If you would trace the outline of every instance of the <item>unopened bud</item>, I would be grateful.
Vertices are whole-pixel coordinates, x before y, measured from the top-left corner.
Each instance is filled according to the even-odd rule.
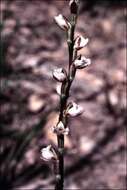
[[[82,59],[77,59],[74,61],[74,65],[76,69],[82,69],[90,65],[91,64],[91,60],[87,58],[86,59],[83,55],[81,58]]]
[[[55,21],[61,29],[66,30],[68,30],[70,26],[70,24],[67,20],[63,15],[59,14],[59,15],[54,17]]]
[[[88,38],[85,38],[81,36],[77,36],[75,40],[74,48],[78,50],[82,49],[85,45],[86,46],[89,40]]]
[[[71,13],[73,14],[77,14],[79,2],[78,0],[70,0],[69,4]]]

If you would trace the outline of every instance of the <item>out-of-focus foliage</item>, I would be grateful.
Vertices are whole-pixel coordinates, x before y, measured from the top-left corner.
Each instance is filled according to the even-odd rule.
[[[57,67],[65,67],[68,60],[68,55],[66,51],[65,37],[53,21],[53,17],[62,12],[66,16],[68,16],[68,8],[67,1],[49,1],[34,0],[28,1],[8,0],[0,2],[4,20],[1,33],[0,53],[1,69],[1,85],[0,98],[1,108],[0,113],[1,117],[0,136],[0,188],[3,190],[8,190],[21,187],[34,189],[44,189],[49,186],[52,187],[53,183],[51,172],[47,164],[42,162],[40,158],[40,149],[47,144],[54,142],[54,137],[49,132],[55,117],[53,112],[57,113],[59,98],[56,94],[56,84],[52,78],[52,70]],[[126,173],[125,168],[126,136],[125,138],[126,115],[126,79],[125,64],[126,54],[125,49],[126,45],[125,32],[126,21],[124,13],[125,7],[125,0],[103,1],[87,1],[81,0],[81,12],[79,22],[77,26],[77,33],[90,38],[90,42],[87,48],[83,50],[82,54],[91,58],[93,64],[85,71],[78,72],[71,92],[76,102],[80,103],[84,107],[85,111],[83,116],[75,119],[69,123],[70,131],[70,137],[67,141],[65,163],[66,161],[65,176],[65,187],[72,189],[89,189],[89,187],[96,189],[100,188],[115,189],[124,189]]]

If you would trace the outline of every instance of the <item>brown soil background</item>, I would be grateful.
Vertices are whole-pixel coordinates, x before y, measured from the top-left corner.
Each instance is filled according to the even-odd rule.
[[[56,81],[52,79],[52,70],[57,67],[66,67],[68,62],[68,55],[65,35],[54,22],[53,17],[61,13],[69,18],[68,1],[30,0],[4,0],[0,2],[3,20],[3,25],[1,35],[1,63],[1,91],[0,95],[1,101],[1,126],[0,139],[1,143],[0,154],[0,190],[20,189],[24,190],[29,189],[35,190],[48,189],[53,189],[54,184],[52,168],[51,164],[43,162],[40,158],[40,149],[50,143],[55,147],[56,143],[55,136],[51,133],[50,128],[56,120],[59,106],[59,97],[56,93]],[[76,34],[80,34],[90,39],[89,44],[80,52],[84,55],[91,58],[92,62],[91,66],[87,69],[78,71],[72,87],[70,100],[74,100],[84,107],[85,112],[82,116],[71,119],[69,123],[70,131],[70,136],[66,139],[65,160],[65,189],[79,189],[84,190],[113,189],[126,190],[126,132],[125,128],[126,124],[126,24],[125,20],[126,14],[125,1],[81,1],[79,18],[76,30]]]

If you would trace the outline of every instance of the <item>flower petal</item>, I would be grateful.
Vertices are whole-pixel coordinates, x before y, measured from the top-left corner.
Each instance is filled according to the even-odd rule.
[[[52,131],[58,135],[62,135],[60,134],[64,135],[68,135],[69,131],[69,128],[66,127],[65,129],[63,122],[61,120],[57,125],[52,128]]]
[[[75,40],[74,48],[78,50],[79,50],[85,46],[86,46],[89,40],[88,38],[85,38],[81,36],[77,36]]]
[[[55,21],[61,29],[66,30],[68,30],[70,25],[70,24],[67,20],[63,15],[59,14],[59,15],[54,17]]]
[[[41,155],[42,157],[41,158],[45,161],[50,161],[54,158],[55,158],[54,152],[51,150],[51,145],[46,146],[48,147],[42,149],[41,151]]]
[[[61,88],[62,86],[60,82],[58,85],[57,83],[56,90],[57,94],[60,95],[61,95]]]
[[[66,78],[66,71],[65,70],[61,68],[56,68],[58,69],[54,69],[53,73],[53,77],[59,82],[63,82]]]
[[[73,117],[77,116],[83,113],[83,108],[75,103],[73,102],[71,107],[67,110],[67,114]]]
[[[74,62],[74,64],[75,68],[80,69],[82,69],[90,65],[91,64],[91,60],[88,58],[84,58],[86,57],[82,56],[81,59],[76,59]]]

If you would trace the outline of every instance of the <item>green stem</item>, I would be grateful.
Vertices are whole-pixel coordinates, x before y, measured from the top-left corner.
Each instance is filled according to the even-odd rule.
[[[59,159],[58,164],[58,170],[56,176],[56,183],[55,190],[63,190],[64,182],[64,159],[63,155],[64,147],[64,135],[59,135],[58,137],[57,135],[58,147],[58,161]]]
[[[70,71],[73,59],[73,53],[74,39],[74,35],[76,23],[77,17],[78,16],[72,15],[72,20],[70,30],[69,28],[67,39],[68,37],[67,41],[68,45],[69,59],[68,75],[69,76],[70,75]]]
[[[76,71],[74,67],[71,68],[73,60],[75,56],[72,54],[74,54],[73,50],[74,42],[74,35],[76,20],[76,16],[73,15],[72,17],[72,21],[71,26],[68,32],[68,39],[67,39],[69,55],[69,63],[68,72],[68,76],[66,81],[62,83],[61,95],[60,100],[60,108],[59,121],[62,121],[66,129],[67,123],[67,118],[64,113],[65,109],[66,110],[68,98],[69,98],[69,93],[71,85],[75,76]],[[57,135],[58,149],[58,170],[56,176],[56,183],[55,190],[63,190],[64,186],[64,135]],[[77,53],[76,51],[75,53]]]

